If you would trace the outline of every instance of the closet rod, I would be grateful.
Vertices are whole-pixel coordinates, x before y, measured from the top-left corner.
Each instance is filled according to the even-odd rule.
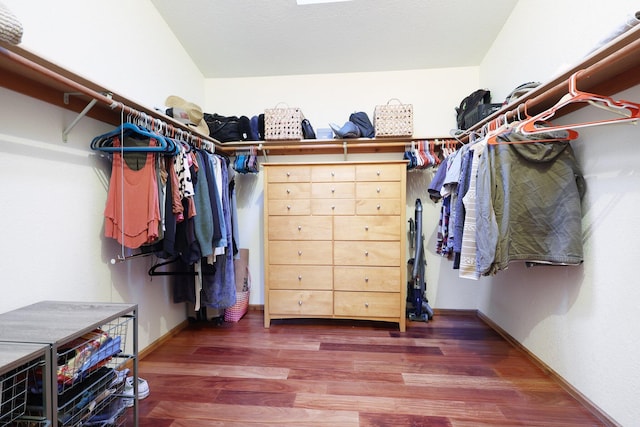
[[[528,94],[482,120],[469,129],[469,131],[477,131],[487,124],[499,119],[513,120],[517,118],[518,108],[526,102],[527,111],[530,116],[541,113],[555,104],[568,92],[570,79],[573,74],[580,71],[577,81],[578,89],[608,96],[629,88],[640,83],[640,27],[637,27],[618,39],[613,41],[573,68],[557,78],[535,89]],[[556,115],[558,117],[573,111],[568,108]],[[574,110],[581,107],[577,104]]]
[[[356,139],[352,140],[346,139],[325,140],[319,143],[310,142],[315,140],[289,141],[249,141],[222,146],[221,151],[232,152],[241,150],[259,144],[259,149],[263,151],[280,150],[286,150],[290,151],[297,150],[303,151],[312,150],[320,150],[333,149],[343,151],[346,143],[346,149],[397,147],[406,147],[416,141],[433,141],[441,144],[449,141],[455,141],[455,138],[449,136],[437,138],[404,138],[400,140],[390,138],[389,141],[379,140],[362,140]]]
[[[139,115],[145,114],[170,124],[175,127],[184,130],[195,138],[199,138],[213,143],[216,148],[220,147],[220,142],[210,137],[196,132],[191,128],[178,121],[170,117],[151,110],[141,111],[127,105],[123,102],[114,100],[114,99],[60,74],[0,45],[0,53],[15,64],[37,73],[41,76],[49,80],[54,81],[97,101],[113,110],[120,109],[126,114]]]

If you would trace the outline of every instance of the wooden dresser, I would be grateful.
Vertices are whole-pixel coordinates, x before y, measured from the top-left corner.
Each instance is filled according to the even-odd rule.
[[[406,219],[406,161],[381,161],[376,162],[302,163],[263,163],[264,177],[265,282],[264,303],[265,327],[269,327],[272,319],[297,318],[336,318],[378,320],[398,323],[400,331],[405,331],[407,272],[405,253]]]

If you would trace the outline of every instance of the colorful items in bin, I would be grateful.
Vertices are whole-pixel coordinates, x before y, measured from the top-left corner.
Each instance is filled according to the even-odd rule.
[[[99,412],[102,407],[113,397],[112,386],[117,377],[117,373],[114,369],[106,367],[102,367],[93,371],[84,378],[62,392],[58,396],[58,419],[62,425],[69,425],[80,426],[81,422],[91,415],[94,411]],[[29,396],[35,406],[42,406],[42,394]]]
[[[85,373],[91,370],[103,361],[120,352],[120,343],[121,339],[119,336],[113,339],[105,332],[99,329],[96,329],[70,342],[66,347],[65,351],[59,355],[57,377],[59,384],[71,384]]]
[[[115,355],[121,352],[121,336],[111,337],[105,332],[100,329],[96,329],[73,340],[59,350],[57,374],[58,391],[61,392],[67,387],[84,378],[90,373],[103,366]],[[33,393],[40,393],[43,391],[41,369],[39,366],[35,371],[35,375],[29,377],[29,390]]]
[[[126,408],[125,403],[125,399],[119,398],[115,398],[102,410],[94,415],[81,425],[86,426],[94,426],[101,427],[122,425],[118,423],[120,417],[124,416]]]

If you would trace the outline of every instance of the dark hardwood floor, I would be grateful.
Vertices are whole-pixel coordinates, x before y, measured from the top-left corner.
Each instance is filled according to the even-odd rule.
[[[264,329],[262,311],[250,311],[239,323],[218,325],[193,323],[144,357],[139,364],[140,377],[147,380],[151,391],[149,397],[139,402],[140,426],[166,427],[251,426],[427,426],[442,427],[515,426],[600,426],[604,424],[526,356],[473,314],[437,314],[430,323],[408,322],[406,333],[400,333],[393,324],[366,322],[314,320],[274,321],[270,329]]]

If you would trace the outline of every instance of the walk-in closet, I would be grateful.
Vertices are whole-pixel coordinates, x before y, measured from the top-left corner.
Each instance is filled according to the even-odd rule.
[[[435,0],[197,0],[33,1],[1,0],[0,11],[0,290],[0,426],[540,426],[639,426],[640,334],[634,326],[640,299],[634,267],[640,252],[638,140],[640,133],[640,10],[634,1]]]

